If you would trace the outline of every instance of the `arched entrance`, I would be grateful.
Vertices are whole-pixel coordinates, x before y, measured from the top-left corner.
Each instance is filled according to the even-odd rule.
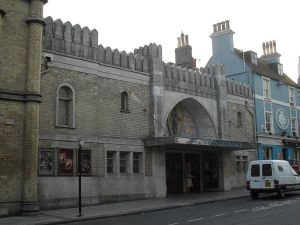
[[[212,169],[216,172],[218,168],[211,168],[212,166],[216,166],[216,158],[207,157],[204,153],[202,157],[200,152],[193,149],[187,148],[187,146],[183,146],[181,147],[168,147],[166,154],[166,178],[167,194],[173,194],[187,192],[201,192],[201,183],[206,184],[212,183],[208,180],[204,180],[206,176],[205,175],[201,176],[201,173],[205,173],[206,168]],[[184,137],[189,137],[205,139],[216,139],[217,136],[215,126],[207,110],[198,102],[192,98],[188,98],[176,104],[169,113],[166,122],[166,126],[168,129],[169,136]],[[202,162],[204,157],[211,160],[205,162],[205,168]]]

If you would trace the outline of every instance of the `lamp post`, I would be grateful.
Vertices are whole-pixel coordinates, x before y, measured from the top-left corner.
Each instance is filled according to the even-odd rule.
[[[78,167],[78,179],[79,177],[78,182],[78,204],[79,212],[78,217],[81,217],[82,216],[81,209],[81,166],[82,168],[81,163],[81,149],[84,144],[84,141],[82,140],[78,140],[78,146],[79,144],[78,153],[78,159],[77,163]]]

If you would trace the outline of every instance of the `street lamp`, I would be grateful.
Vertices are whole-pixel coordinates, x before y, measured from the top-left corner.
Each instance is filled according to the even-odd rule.
[[[78,146],[79,144],[78,153],[78,159],[77,163],[78,169],[78,179],[79,177],[78,182],[78,202],[79,212],[78,217],[81,217],[82,216],[81,209],[81,166],[82,168],[81,163],[81,149],[84,144],[84,141],[82,140],[78,140]]]

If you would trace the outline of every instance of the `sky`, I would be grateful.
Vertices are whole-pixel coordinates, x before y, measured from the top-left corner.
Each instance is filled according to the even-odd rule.
[[[281,61],[285,73],[296,82],[298,77],[298,67],[300,52],[300,0],[253,0],[249,1],[237,0],[124,0],[49,0],[44,9],[44,17],[51,16],[53,20],[61,19],[63,23],[69,21],[74,25],[79,24],[82,28],[86,26],[91,30],[96,29],[99,34],[98,43],[106,47],[116,48],[120,51],[133,52],[135,48],[153,43],[162,45],[163,53],[163,61],[168,62],[175,62],[175,49],[177,45],[177,38],[182,32],[189,36],[189,42],[193,50],[193,57],[197,59],[197,67],[204,67],[212,54],[211,40],[210,36],[214,30],[212,25],[230,19],[230,26],[234,33],[234,48],[246,51],[251,50],[257,53],[259,58],[262,54],[262,43],[276,39],[277,52],[281,54]]]

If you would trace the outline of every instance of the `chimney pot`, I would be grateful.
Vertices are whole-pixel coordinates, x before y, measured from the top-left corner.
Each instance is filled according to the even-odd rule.
[[[276,41],[274,39],[273,41],[273,45],[274,53],[277,53],[276,45]]]
[[[264,42],[262,45],[263,50],[263,54],[266,55],[266,47]]]

